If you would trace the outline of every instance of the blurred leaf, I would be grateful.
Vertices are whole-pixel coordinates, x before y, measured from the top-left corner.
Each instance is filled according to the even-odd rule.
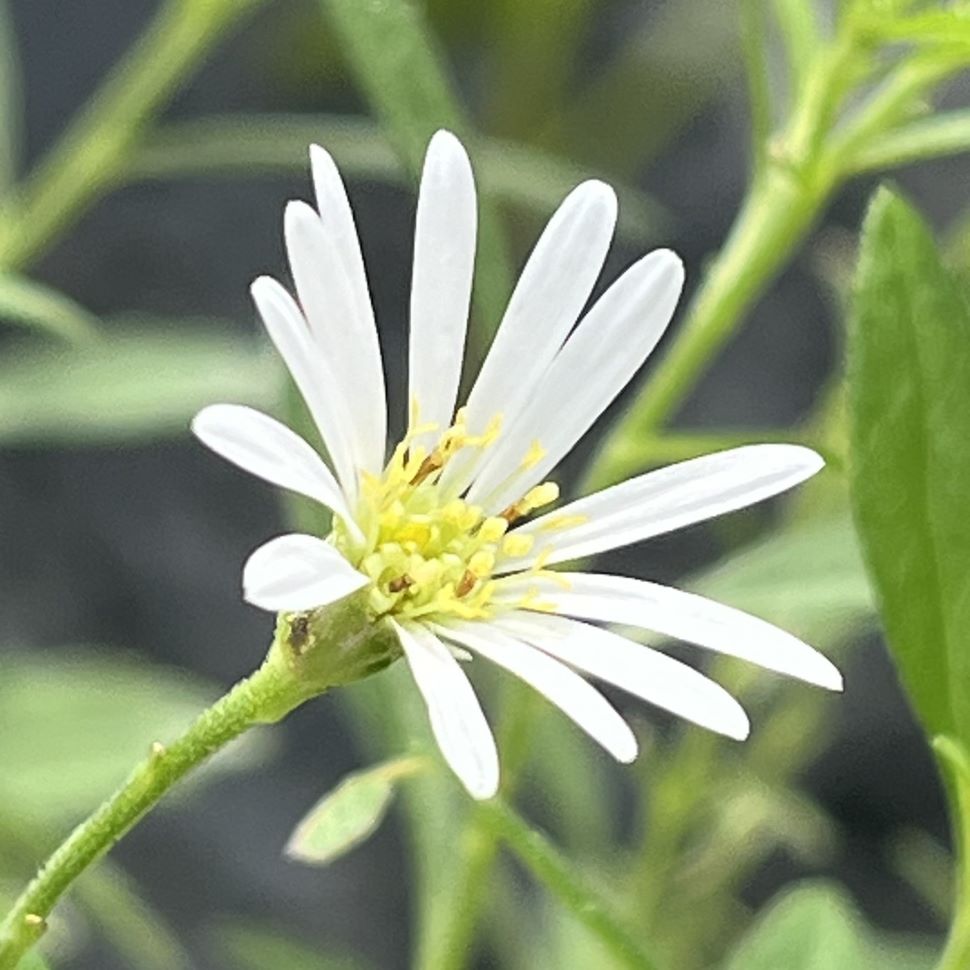
[[[847,638],[872,616],[872,595],[848,513],[837,512],[820,518],[797,519],[773,531],[769,535],[689,580],[687,585],[689,589],[759,616],[820,646],[834,644]]]
[[[577,61],[583,56],[578,49],[585,36],[588,23],[597,6],[595,0],[494,0],[490,5],[491,29],[484,45],[488,60],[488,95],[486,108],[489,120],[488,129],[504,135],[531,138],[562,103],[569,100]]]
[[[959,286],[943,266],[930,233],[915,211],[886,190],[878,191],[865,222],[850,329],[849,356],[853,454],[852,471],[853,503],[863,547],[878,596],[883,623],[904,684],[928,732],[953,735],[964,740],[970,738],[970,654],[966,639],[970,623],[970,572],[967,568],[970,529],[965,490],[970,479],[970,315]]]
[[[848,168],[854,173],[892,169],[924,159],[962,153],[970,151],[970,110],[963,109],[934,114],[866,140],[847,163]]]
[[[281,932],[265,927],[232,922],[222,922],[215,927],[211,935],[219,951],[225,954],[237,970],[360,970],[367,965],[354,958],[324,954],[304,943],[294,941]]]
[[[171,124],[161,129],[134,155],[124,180],[177,178],[188,175],[241,176],[253,177],[254,173],[305,173],[307,146],[315,142],[326,146],[346,176],[397,183],[405,180],[406,170],[378,126],[368,119],[350,116],[233,115]],[[595,173],[565,158],[515,141],[483,138],[474,142],[472,162],[488,195],[546,219],[572,188]],[[620,201],[618,233],[633,242],[656,238],[671,217],[658,203],[632,185],[614,184]]]
[[[49,970],[49,964],[35,951],[31,951],[23,957],[17,965],[17,970]]]
[[[168,436],[187,436],[189,420],[203,405],[222,400],[272,408],[281,387],[279,364],[262,344],[208,328],[174,330],[154,326],[142,329],[117,329],[102,339],[75,349],[27,346],[9,347],[0,363],[0,445],[61,444],[73,446],[144,440]]]
[[[58,291],[20,275],[11,273],[0,273],[0,318],[3,322],[43,331],[74,344],[90,341],[98,335],[99,325],[97,318],[72,300]]]
[[[147,754],[153,740],[165,741],[180,733],[217,695],[217,689],[181,672],[147,663],[130,654],[116,651],[71,648],[33,652],[6,652],[0,655],[0,812],[27,819],[39,826],[61,824],[76,819],[99,804]],[[216,762],[226,767],[233,759],[220,756]]]
[[[554,134],[553,143],[584,163],[598,164],[629,179],[639,174],[647,160],[657,157],[700,113],[729,92],[731,83],[741,75],[736,5],[702,0],[680,0],[676,3],[641,5],[636,9],[647,12],[638,25],[625,31],[618,51],[610,62],[598,65],[586,89],[579,92],[550,124]]]
[[[946,46],[961,45],[970,45],[970,10],[964,4],[961,9],[927,11],[904,17],[887,16],[885,11],[857,18],[856,29],[875,40],[889,42],[897,41]]]
[[[20,161],[23,118],[22,80],[17,40],[8,0],[0,0],[0,197],[15,182]]]
[[[110,860],[104,860],[88,871],[77,882],[73,890],[75,902],[98,927],[104,938],[123,959],[130,970],[185,970],[192,965],[188,954],[159,915],[140,895],[139,887],[119,868],[111,864]]]
[[[725,964],[722,970],[869,970],[929,970],[935,965],[937,948],[932,941],[888,935],[877,935],[864,923],[852,901],[838,885],[819,881],[806,881],[777,895],[760,914]]]
[[[426,763],[423,759],[404,756],[350,775],[311,809],[294,830],[285,849],[286,855],[299,862],[314,865],[327,865],[368,839],[380,825],[386,815],[400,780],[424,770]]]
[[[419,175],[428,141],[437,129],[445,126],[467,140],[469,128],[445,67],[444,59],[424,19],[421,9],[407,0],[319,0],[342,44],[342,51],[354,77],[412,177]],[[475,293],[480,309],[479,327],[472,331],[473,356],[480,354],[499,322],[511,289],[511,273],[497,214],[484,198],[480,203]]]
[[[853,904],[839,887],[823,883],[802,885],[783,893],[760,916],[724,965],[724,970],[832,970],[839,968],[862,970],[868,966],[866,943],[860,932]]]

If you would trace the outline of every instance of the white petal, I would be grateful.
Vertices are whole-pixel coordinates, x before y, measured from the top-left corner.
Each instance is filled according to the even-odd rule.
[[[755,444],[696,458],[647,473],[574,502],[513,530],[517,534],[536,536],[536,543],[528,556],[501,562],[499,572],[509,572],[529,568],[542,554],[546,563],[564,562],[644,540],[754,504],[803,482],[824,467],[822,458],[806,447],[784,444]],[[579,519],[580,523],[574,526],[557,530],[557,522]]]
[[[504,427],[509,429],[582,312],[600,272],[613,235],[617,210],[615,193],[607,184],[593,180],[581,184],[568,195],[547,225],[522,272],[490,350],[469,397],[465,414],[471,434],[481,434],[494,417],[501,413]],[[475,453],[460,453],[449,463],[442,482],[457,493],[466,488],[475,465]]]
[[[312,339],[302,312],[288,292],[274,278],[259,277],[252,285],[251,293],[269,335],[285,363],[304,400],[319,431],[349,502],[353,505],[357,492],[357,479],[353,454],[347,437],[351,427],[343,394],[327,360]]]
[[[351,425],[350,441],[358,468],[377,474],[382,470],[386,443],[386,403],[380,351],[372,313],[363,307],[348,266],[355,264],[352,254],[343,251],[349,242],[341,233],[342,221],[333,224],[320,218],[312,208],[301,202],[290,202],[285,212],[285,232],[291,269],[304,313],[314,338],[342,392]]]
[[[476,194],[470,161],[457,138],[449,132],[439,130],[431,140],[426,157],[417,206],[410,308],[409,405],[417,404],[420,424],[434,423],[440,431],[451,424],[459,384],[472,287],[476,237]],[[417,440],[430,448],[438,435],[431,433]]]
[[[748,736],[749,725],[746,715],[736,700],[721,687],[697,671],[671,657],[608,631],[561,616],[518,610],[492,621],[512,636],[526,641],[568,664],[616,686],[652,704],[709,729],[739,740]]]
[[[207,446],[237,466],[268,482],[317,500],[338,514],[360,538],[360,533],[350,514],[344,496],[332,474],[320,457],[306,441],[283,424],[263,413],[243,405],[217,404],[205,408],[197,414],[192,423],[192,432]]]
[[[824,656],[806,643],[767,622],[736,609],[688,592],[628,577],[579,573],[557,573],[562,585],[550,579],[522,577],[502,581],[501,588],[511,596],[538,587],[543,598],[549,600],[556,612],[591,620],[638,627],[692,643],[828,689],[842,690],[842,678],[836,667]]]
[[[455,640],[494,663],[503,667],[538,691],[561,710],[618,760],[625,763],[633,761],[637,753],[637,742],[632,730],[602,694],[570,669],[545,653],[507,635],[488,624],[477,624],[450,620],[447,624],[436,626],[435,630],[440,636]]]
[[[414,679],[427,705],[432,730],[444,758],[472,796],[478,799],[488,799],[497,793],[499,782],[499,763],[494,739],[470,682],[451,653],[432,632],[417,624],[402,625],[392,621]]]
[[[545,477],[632,378],[656,344],[671,318],[683,285],[683,266],[675,254],[664,249],[651,253],[626,271],[595,304],[545,373],[535,394],[515,422],[487,455],[468,493],[469,500],[484,505],[487,511],[500,511]],[[537,441],[545,454],[527,468],[522,461]]]
[[[309,535],[287,534],[270,540],[252,553],[243,569],[243,597],[254,605],[273,612],[309,610],[334,602],[367,585],[369,579],[353,569],[337,550],[322,540]]]
[[[361,321],[368,332],[376,332],[373,311],[359,239],[351,206],[338,169],[331,156],[319,144],[310,147],[311,168],[319,216],[334,243],[336,251],[343,265],[355,309],[355,318]]]

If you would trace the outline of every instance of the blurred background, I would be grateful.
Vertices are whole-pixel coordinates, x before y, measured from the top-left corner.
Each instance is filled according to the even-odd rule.
[[[259,4],[204,55],[159,115],[146,149],[21,263],[31,279],[70,298],[64,319],[98,318],[104,336],[81,350],[27,327],[1,304],[0,451],[0,888],[15,888],[64,831],[113,787],[154,738],[168,736],[208,699],[260,662],[273,620],[240,601],[240,565],[250,550],[286,525],[278,494],[206,453],[186,431],[191,411],[209,401],[241,400],[280,410],[285,396],[282,373],[266,347],[246,290],[261,272],[285,277],[281,209],[288,198],[310,198],[306,142],[319,141],[341,162],[354,203],[389,372],[392,405],[401,408],[414,195],[349,67],[343,46],[313,0]],[[713,781],[690,836],[644,872],[675,892],[678,874],[698,874],[679,914],[654,899],[654,923],[699,919],[698,949],[672,966],[709,966],[767,900],[798,877],[823,875],[843,885],[877,933],[914,934],[931,946],[943,935],[947,894],[946,819],[935,771],[878,638],[846,521],[836,513],[839,471],[786,506],[744,513],[625,551],[614,559],[634,576],[686,581],[811,636],[845,668],[846,694],[834,699],[765,678],[749,685],[762,785],[735,790],[745,771],[729,740],[708,741],[618,694],[612,695],[648,742],[634,769],[613,765],[556,716],[540,711],[521,774],[521,804],[573,855],[603,873],[634,847],[655,785],[671,796],[674,764],[703,744],[733,788]],[[607,282],[644,250],[662,243],[684,256],[690,290],[727,234],[746,187],[749,124],[735,4],[687,0],[585,0],[471,5],[430,0],[426,14],[472,126],[470,152],[516,272],[559,198],[585,176],[604,177],[620,190],[622,224],[602,279]],[[57,968],[94,968],[405,967],[411,965],[416,905],[403,816],[397,809],[373,839],[326,869],[303,868],[281,856],[290,829],[323,793],[383,749],[364,711],[373,700],[366,684],[352,698],[320,698],[218,765],[142,823],[78,889],[55,924],[47,955]],[[846,264],[874,176],[850,183],[677,415],[676,428],[802,429],[824,408],[829,379],[839,366]],[[21,90],[23,119],[13,164],[20,174],[40,161],[160,9],[150,0],[7,0],[7,88]],[[469,967],[598,966],[579,930],[505,861],[496,872],[498,904],[486,907]],[[960,158],[926,164],[895,176],[923,208],[944,218],[960,207],[968,163]],[[772,524],[789,531],[808,521],[824,539],[769,547]],[[600,427],[559,473],[569,489],[603,431]],[[508,934],[488,931],[514,917],[527,922]],[[739,551],[738,572],[715,565]]]

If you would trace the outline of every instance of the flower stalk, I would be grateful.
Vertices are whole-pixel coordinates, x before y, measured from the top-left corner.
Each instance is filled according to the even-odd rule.
[[[68,836],[18,898],[0,926],[0,970],[14,970],[22,957],[45,933],[47,918],[60,898],[80,876],[145,816],[181,779],[250,728],[278,722],[298,706],[334,686],[348,683],[385,666],[396,657],[396,643],[381,626],[368,621],[359,597],[351,597],[330,608],[296,616],[281,615],[271,647],[263,664],[202,714],[178,740],[167,746],[157,742],[120,788]]]

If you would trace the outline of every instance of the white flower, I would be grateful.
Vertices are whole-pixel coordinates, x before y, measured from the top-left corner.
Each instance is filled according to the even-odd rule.
[[[650,538],[760,501],[810,478],[824,464],[813,451],[789,444],[752,445],[714,454],[648,473],[532,518],[558,499],[558,488],[545,478],[636,373],[665,330],[681,291],[684,273],[679,258],[665,249],[648,254],[624,272],[575,326],[590,295],[609,247],[616,217],[616,196],[607,185],[593,180],[576,187],[552,217],[522,272],[495,340],[464,407],[455,410],[471,293],[476,231],[476,196],[470,162],[457,138],[442,130],[429,143],[417,208],[410,310],[409,431],[385,463],[387,418],[382,361],[362,257],[348,197],[332,158],[317,146],[310,151],[318,211],[301,202],[290,202],[285,217],[286,242],[299,305],[277,281],[263,276],[252,285],[253,296],[269,333],[308,405],[329,454],[330,466],[306,442],[278,421],[245,407],[219,403],[203,410],[192,423],[195,434],[214,451],[258,477],[316,500],[333,511],[333,530],[327,538],[292,534],[273,539],[254,552],[243,569],[246,600],[273,612],[307,611],[366,587],[371,612],[392,624],[430,715],[431,726],[444,757],[473,796],[486,799],[497,791],[500,769],[493,736],[459,660],[475,654],[505,668],[543,694],[620,761],[630,762],[638,752],[633,732],[607,700],[578,674],[588,674],[707,728],[741,740],[750,730],[743,708],[721,687],[679,661],[593,624],[618,623],[676,638],[832,689],[841,688],[840,674],[828,660],[800,640],[754,617],[686,592],[628,577],[552,570],[548,567]]]

